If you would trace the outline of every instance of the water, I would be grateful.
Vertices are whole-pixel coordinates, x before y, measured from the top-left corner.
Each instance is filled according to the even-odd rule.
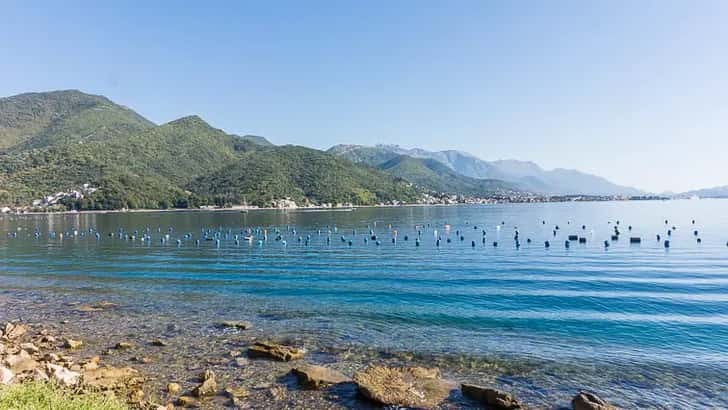
[[[141,315],[172,315],[202,321],[217,317],[245,317],[276,334],[311,335],[327,346],[351,345],[437,357],[459,377],[477,379],[479,373],[467,370],[480,360],[500,364],[497,382],[508,385],[536,404],[562,401],[579,388],[592,388],[627,407],[728,407],[728,215],[728,200],[526,204],[483,206],[376,208],[325,212],[279,211],[157,213],[9,216],[0,217],[0,295],[52,295],[67,300],[118,299]],[[242,240],[242,228],[268,228],[268,240],[262,245]],[[207,229],[221,232],[219,249],[213,241],[194,242]],[[563,245],[570,233],[587,238],[587,244]],[[609,240],[617,221],[622,236],[605,249],[603,240]],[[127,233],[140,230],[135,241],[117,238],[119,227]],[[75,229],[86,234],[49,238],[48,232],[71,232]],[[149,227],[152,240],[143,243],[139,237]],[[629,245],[631,235],[643,238],[640,245]],[[668,250],[655,235],[672,241]],[[375,232],[382,245],[370,239],[369,228]],[[278,227],[287,245],[275,240]],[[517,226],[520,248],[516,248],[513,237]],[[436,245],[435,229],[442,238],[439,249]],[[165,233],[171,236],[166,244],[159,241]],[[393,230],[398,231],[397,244],[392,244]],[[98,241],[89,227],[102,233]],[[457,367],[465,356],[469,364]]]

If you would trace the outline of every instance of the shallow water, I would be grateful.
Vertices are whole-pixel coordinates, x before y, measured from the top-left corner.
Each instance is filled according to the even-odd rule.
[[[480,366],[497,364],[496,384],[508,386],[533,405],[564,404],[580,387],[595,390],[626,407],[728,407],[728,200],[570,203],[438,207],[364,208],[353,211],[290,211],[213,212],[0,216],[0,295],[77,301],[114,300],[126,306],[129,317],[177,317],[202,324],[218,318],[245,318],[279,337],[309,337],[321,347],[334,350],[347,346],[391,352],[413,352],[424,361],[435,361],[455,378],[479,382],[484,375]],[[242,240],[242,229],[268,228],[268,240],[261,244]],[[214,240],[195,243],[206,232],[221,232],[219,248]],[[587,244],[563,245],[571,233],[587,238]],[[621,237],[605,249],[603,242],[609,240],[618,220]],[[658,234],[672,242],[668,250],[655,238]],[[148,228],[152,239],[144,243],[139,239]],[[370,228],[379,237],[380,245],[369,239]],[[642,237],[642,244],[630,245],[631,236]],[[276,241],[276,227],[288,244]],[[514,232],[518,229],[520,248],[515,247]],[[139,230],[134,241],[122,237]],[[159,238],[168,233],[171,239],[163,244]],[[393,230],[397,231],[397,244],[392,244]],[[443,239],[437,248],[435,232]]]

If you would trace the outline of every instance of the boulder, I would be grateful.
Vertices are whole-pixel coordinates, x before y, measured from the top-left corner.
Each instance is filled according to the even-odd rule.
[[[28,328],[25,324],[8,322],[5,326],[1,336],[9,340],[13,340],[19,338],[27,332]]]
[[[589,392],[582,391],[575,396],[572,400],[572,406],[574,410],[616,410],[617,408],[601,398],[594,394]]]
[[[22,349],[32,354],[35,354],[40,352],[39,348],[32,343],[22,343],[18,346]]]
[[[466,397],[486,405],[490,408],[501,409],[520,409],[522,408],[520,404],[511,394],[494,389],[470,384],[463,384],[461,387],[462,394]]]
[[[24,350],[20,350],[18,354],[10,355],[5,358],[5,365],[7,365],[14,374],[35,370],[40,364],[35,360]]]
[[[203,382],[192,390],[192,394],[197,397],[211,396],[216,394],[217,390],[217,383],[215,379],[215,374],[210,370],[206,370],[201,376]]]
[[[64,386],[69,387],[75,386],[79,381],[81,377],[80,373],[72,371],[61,366],[48,363],[46,366],[50,374],[52,379]]]
[[[292,369],[292,373],[296,375],[299,384],[306,389],[317,389],[334,384],[344,383],[349,381],[349,379],[341,373],[335,370],[321,366],[311,365],[304,365]]]
[[[304,350],[288,346],[267,342],[257,342],[248,349],[248,356],[252,358],[264,358],[282,361],[298,360],[303,358],[305,354]]]
[[[1,366],[0,367],[0,385],[7,385],[11,383],[14,377],[14,373],[9,369],[7,367]]]
[[[354,375],[354,380],[357,384],[359,393],[366,398],[384,405],[425,408],[435,407],[447,398],[453,385],[440,379],[439,369],[432,369],[416,367],[406,368],[392,368],[380,366],[371,366],[365,370]]]
[[[114,390],[127,388],[141,384],[143,380],[138,371],[128,367],[123,368],[107,367],[94,369],[83,371],[83,380],[86,385],[97,388],[101,390]]]
[[[216,326],[222,328],[233,328],[237,329],[246,330],[252,328],[252,324],[250,322],[244,321],[228,320],[220,321],[215,323]]]
[[[161,339],[156,339],[150,343],[154,346],[161,347],[168,346],[168,343],[165,341]]]

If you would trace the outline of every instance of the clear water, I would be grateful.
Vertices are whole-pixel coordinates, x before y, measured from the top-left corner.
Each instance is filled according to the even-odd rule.
[[[117,297],[149,314],[245,316],[276,332],[312,334],[328,345],[350,344],[435,355],[495,358],[517,362],[528,370],[501,378],[511,386],[538,391],[534,400],[588,386],[627,406],[728,407],[728,200],[694,201],[525,204],[482,206],[379,208],[318,212],[288,211],[214,212],[0,216],[0,292],[11,294],[54,294],[81,299]],[[236,246],[233,237],[247,227],[268,228],[268,240],[262,245],[241,240]],[[149,228],[152,238],[149,242],[108,237],[121,228],[128,233]],[[220,245],[203,240],[197,248],[195,241],[207,229],[222,232]],[[586,244],[563,245],[570,233],[588,238]],[[622,235],[605,250],[604,241],[609,239],[618,220]],[[48,232],[71,233],[74,229],[87,234],[50,238]],[[370,228],[379,236],[380,246],[368,240]],[[669,250],[655,238],[658,234],[672,242]],[[631,235],[643,238],[639,246],[628,243]],[[278,227],[287,245],[273,239]],[[521,246],[517,249],[513,237],[517,226]],[[88,232],[89,228],[102,232],[100,240]],[[159,236],[169,233],[171,239],[163,245]],[[442,238],[439,249],[436,245],[435,229]],[[399,232],[396,245],[391,240],[395,228]],[[329,245],[326,230],[333,229]],[[420,247],[415,244],[420,229]]]

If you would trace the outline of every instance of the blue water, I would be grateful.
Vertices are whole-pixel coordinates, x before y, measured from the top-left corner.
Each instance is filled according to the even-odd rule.
[[[243,316],[253,318],[273,331],[316,335],[325,345],[347,344],[436,355],[501,358],[534,363],[527,383],[549,392],[573,388],[584,383],[603,390],[628,406],[637,406],[641,397],[664,407],[693,407],[679,398],[685,390],[700,397],[701,406],[728,407],[728,200],[570,203],[438,207],[364,208],[349,212],[276,211],[50,215],[0,217],[0,292],[10,294],[47,293],[79,298],[117,297],[143,311],[178,315]],[[232,236],[247,228],[268,228],[268,240],[261,245],[241,240],[236,246]],[[120,228],[126,233],[149,228],[152,238],[148,243],[108,237]],[[207,230],[222,232],[220,245],[203,240],[198,248],[194,242]],[[570,233],[587,238],[587,244],[563,245]],[[605,248],[618,220],[621,237]],[[274,229],[280,229],[287,246],[275,240]],[[49,232],[68,232],[64,239],[49,237]],[[628,243],[631,236],[643,238],[639,246]],[[99,240],[87,232],[89,227],[102,233]],[[371,228],[382,243],[367,239]],[[668,250],[655,235],[672,241]],[[513,237],[517,228],[521,248],[516,248]],[[558,367],[545,369],[542,363],[559,363]],[[169,232],[170,240],[163,244],[159,237]],[[438,249],[434,230],[442,239]],[[397,244],[390,241],[397,230]],[[74,228],[86,235],[73,235]],[[331,229],[331,244],[325,241]]]

